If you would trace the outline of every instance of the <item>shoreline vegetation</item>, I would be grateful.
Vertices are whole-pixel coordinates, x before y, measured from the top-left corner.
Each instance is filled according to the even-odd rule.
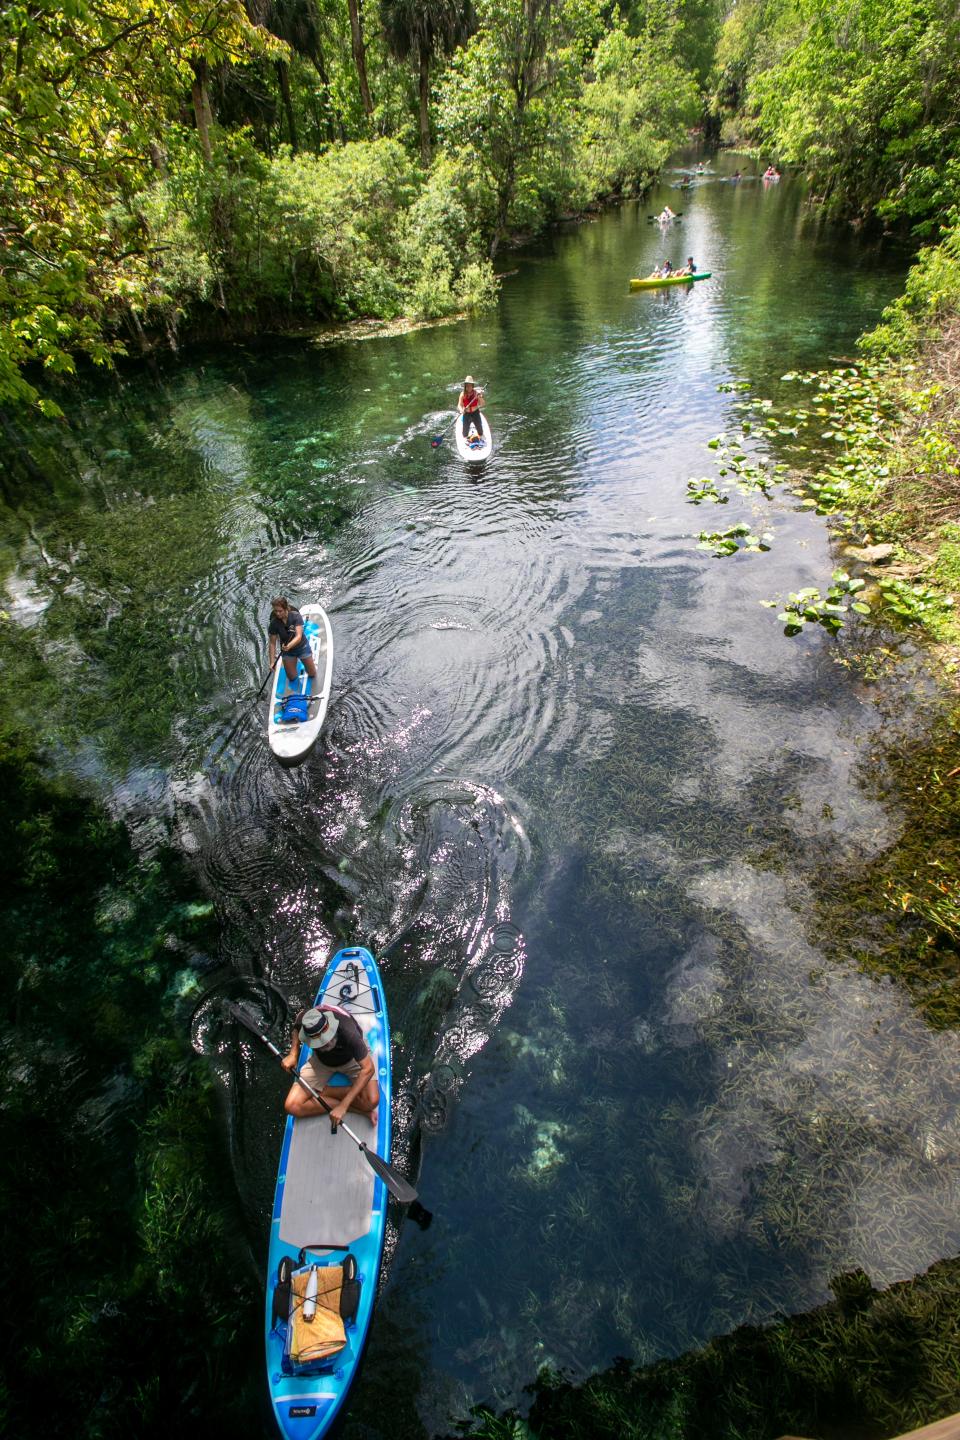
[[[10,6],[0,17],[0,122],[8,145],[0,163],[5,256],[0,292],[0,405],[8,434],[24,411],[59,416],[80,359],[105,367],[119,354],[142,355],[197,339],[230,339],[255,329],[359,319],[432,319],[491,306],[498,291],[492,262],[501,247],[613,195],[641,194],[697,118],[720,12],[687,0],[674,13],[638,4],[609,11],[592,0],[434,0],[428,5],[381,2],[370,9],[311,0],[230,1],[199,14],[182,0],[152,9],[132,0],[59,5],[43,0],[27,10]]]

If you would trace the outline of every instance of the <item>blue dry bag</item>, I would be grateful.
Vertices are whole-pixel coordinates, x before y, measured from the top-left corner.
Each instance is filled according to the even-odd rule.
[[[309,697],[297,695],[286,698],[283,705],[282,718],[282,723],[299,723],[307,720],[309,713]]]

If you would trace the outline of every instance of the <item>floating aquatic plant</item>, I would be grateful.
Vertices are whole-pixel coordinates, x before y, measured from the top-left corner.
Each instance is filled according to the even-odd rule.
[[[692,479],[687,482],[687,502],[699,505],[705,501],[723,504],[728,502],[729,497],[719,491],[715,481],[707,476],[699,479]]]
[[[742,551],[757,553],[769,550],[773,537],[772,532],[764,531],[756,535],[748,524],[739,522],[723,530],[715,531],[700,531],[698,539],[698,549],[710,551],[716,557],[723,557]]]
[[[865,588],[865,581],[851,577],[846,571],[834,570],[833,583],[823,597],[817,587],[805,587],[789,594],[783,609],[776,617],[785,625],[785,634],[797,635],[809,624],[820,624],[831,633],[836,633],[842,626],[849,609],[864,615],[870,614],[870,606],[864,601],[852,598]],[[777,602],[772,600],[763,603],[773,609]]]

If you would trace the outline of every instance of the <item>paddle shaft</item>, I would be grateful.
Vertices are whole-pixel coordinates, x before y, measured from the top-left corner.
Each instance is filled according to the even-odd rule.
[[[366,1160],[382,1179],[390,1192],[400,1203],[407,1204],[417,1200],[417,1191],[376,1152],[370,1150],[364,1141],[344,1122],[340,1120],[339,1125],[358,1147]],[[252,1019],[239,1007],[225,1000],[226,1007],[237,1020],[258,1037],[282,1064],[284,1058],[282,1053]],[[293,1077],[329,1115],[334,1109],[298,1070],[294,1070]]]
[[[279,661],[283,654],[282,646],[280,645],[278,636],[278,647],[276,656],[272,662],[266,675],[258,690],[254,703],[259,700]]]

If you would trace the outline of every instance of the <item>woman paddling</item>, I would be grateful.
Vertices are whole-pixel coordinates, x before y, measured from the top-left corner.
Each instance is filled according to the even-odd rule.
[[[278,644],[288,682],[292,688],[296,680],[298,661],[302,662],[308,677],[306,694],[310,696],[312,689],[312,680],[318,676],[309,641],[304,637],[304,621],[300,612],[291,607],[286,597],[280,596],[271,600],[271,617],[268,628],[270,669],[276,661]]]
[[[473,376],[468,374],[463,383],[463,389],[458,399],[457,408],[462,417],[462,427],[464,438],[468,437],[472,422],[478,434],[482,435],[482,423],[479,413],[485,404],[484,393],[482,389],[477,388]]]

